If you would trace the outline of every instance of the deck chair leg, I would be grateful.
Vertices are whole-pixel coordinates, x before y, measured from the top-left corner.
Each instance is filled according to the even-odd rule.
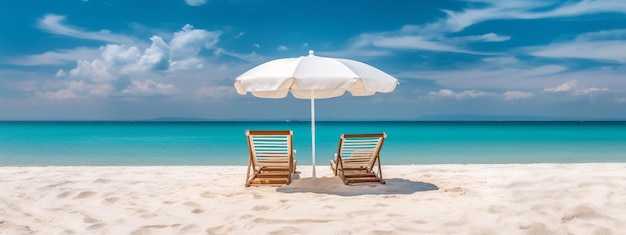
[[[332,173],[333,171],[334,176],[337,176],[337,172],[338,168],[337,163],[335,160],[331,160],[330,162],[330,166]]]
[[[385,184],[385,182],[383,178],[381,163],[380,156],[377,157],[378,165],[378,173],[380,181],[381,184]]]
[[[335,177],[336,176],[338,175],[339,165],[341,161],[342,163],[341,157],[336,154],[334,156],[334,160],[331,160],[330,163],[331,169],[333,172]]]
[[[246,181],[245,186],[248,187],[250,186],[250,168],[251,166],[250,161],[249,161],[247,169],[246,177]]]

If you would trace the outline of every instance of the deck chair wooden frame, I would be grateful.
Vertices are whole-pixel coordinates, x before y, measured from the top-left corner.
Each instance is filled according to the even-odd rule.
[[[346,185],[353,183],[374,182],[379,182],[385,184],[382,173],[380,158],[380,151],[387,135],[384,132],[379,134],[342,134],[340,138],[339,147],[335,156],[335,160],[331,160],[330,164],[335,176],[339,176]]]
[[[245,186],[248,187],[252,184],[257,185],[263,184],[274,185],[290,184],[292,174],[295,173],[296,165],[293,147],[293,135],[291,130],[247,130],[246,135],[249,151],[248,167],[246,175],[246,182]]]

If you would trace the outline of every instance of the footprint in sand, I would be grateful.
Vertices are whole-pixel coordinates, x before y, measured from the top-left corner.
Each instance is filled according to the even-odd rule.
[[[546,228],[545,224],[536,222],[534,222],[530,224],[520,224],[519,227],[520,230],[525,230],[528,232],[525,234],[554,234],[554,231],[551,231]]]
[[[492,205],[488,207],[488,212],[492,214],[500,214],[506,210],[506,207],[501,205]]]
[[[57,198],[65,198],[69,196],[70,192],[66,192],[62,193],[58,195],[57,194]]]
[[[183,205],[194,208],[191,212],[192,213],[196,214],[200,214],[204,212],[206,210],[202,209],[201,210],[202,205],[194,202],[188,201],[184,203],[183,204]]]
[[[195,225],[188,225],[180,229],[180,234],[201,234],[201,231],[199,227]]]
[[[464,195],[465,193],[464,189],[463,189],[460,187],[452,187],[454,188],[449,188],[444,190],[444,192],[448,192],[459,193],[460,195]]]
[[[195,202],[188,201],[184,203],[185,206],[194,207],[200,207],[201,205]]]
[[[562,216],[562,222],[567,222],[576,218],[583,219],[600,218],[605,217],[605,216],[601,214],[595,209],[588,205],[579,205],[574,209],[566,213]]]
[[[105,179],[99,178],[101,179],[94,180],[93,183],[107,183],[111,182],[111,180]]]
[[[263,224],[302,224],[321,223],[325,223],[332,222],[335,220],[331,220],[311,219],[295,219],[291,220],[283,219],[276,219],[270,218],[272,219],[264,218],[257,218],[253,220],[254,223]]]
[[[109,198],[105,198],[103,201],[104,204],[104,202],[109,203],[114,203],[119,200],[121,199],[117,197],[107,197]]]
[[[195,209],[191,211],[193,214],[200,214],[204,212],[206,210],[200,209]]]
[[[199,195],[202,197],[211,199],[216,197],[216,194],[212,192],[208,191],[206,192],[204,192]]]
[[[88,216],[85,216],[83,220],[84,223],[96,223],[101,221],[96,219],[95,219]]]
[[[256,211],[263,211],[268,210],[271,208],[268,206],[257,206],[253,207],[253,210]]]
[[[88,191],[84,191],[80,193],[75,197],[73,198],[78,199],[84,199],[90,197],[91,197],[97,193],[89,191]]]
[[[387,205],[388,204],[380,203],[376,203],[375,202],[374,207],[386,207]]]
[[[154,213],[143,213],[145,214],[141,214],[140,217],[143,218],[149,219],[150,218],[154,218],[158,216],[158,214]]]
[[[62,181],[64,182],[60,182],[55,184],[51,184],[46,187],[52,188],[63,185],[67,184],[71,184],[75,182],[69,181]]]
[[[278,230],[272,231],[268,234],[283,235],[300,234],[304,234],[302,233],[304,232],[294,227],[284,227]]]
[[[106,225],[103,223],[96,223],[98,224],[94,224],[88,227],[87,226],[87,230],[93,230],[101,228]]]
[[[380,211],[374,210],[357,210],[359,211],[355,211],[347,213],[348,217],[357,216],[369,215],[374,214],[380,213]]]
[[[166,225],[146,225],[148,226],[143,226],[138,229],[135,230],[130,233],[132,235],[139,235],[148,234],[152,234],[150,230],[151,229],[161,229],[169,227]]]
[[[160,229],[166,228],[169,226],[165,225],[148,225],[140,227],[143,229],[149,229],[153,228]]]
[[[231,233],[234,229],[235,228],[231,225],[227,226],[222,226],[212,227],[205,230],[206,234],[227,234]]]
[[[401,217],[404,215],[393,213],[387,213],[387,216],[390,217]]]
[[[379,234],[383,235],[381,234],[393,234],[393,233],[398,231],[390,230],[373,230],[372,233],[373,234],[377,235]]]

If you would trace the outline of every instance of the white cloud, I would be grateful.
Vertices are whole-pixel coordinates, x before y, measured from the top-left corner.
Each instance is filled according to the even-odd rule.
[[[168,45],[160,36],[153,36],[149,39],[152,41],[151,45],[142,51],[136,46],[130,46],[114,44],[110,44],[100,48],[101,52],[101,59],[95,59],[91,63],[94,70],[96,65],[102,67],[92,76],[99,77],[105,72],[114,73],[129,74],[138,72],[165,71],[169,69],[175,70],[186,69],[196,69],[202,67],[203,59],[198,55],[202,49],[213,49],[218,40],[221,31],[214,32],[203,30],[195,29],[190,25],[185,25],[181,31],[174,33],[172,38]],[[81,62],[74,73],[78,74],[85,62]],[[89,73],[79,73],[87,76]]]
[[[67,76],[67,74],[63,69],[59,69],[55,75],[56,78],[65,77]]]
[[[277,49],[277,50],[282,51],[287,51],[288,49],[286,46],[282,45],[280,45]]]
[[[619,40],[626,39],[626,29],[618,29],[614,30],[605,30],[593,32],[590,32],[579,35],[576,37],[576,41],[584,41],[605,40]]]
[[[494,33],[488,33],[486,34],[473,36],[469,36],[453,38],[449,38],[449,40],[457,41],[462,42],[499,42],[506,41],[510,40],[510,36],[500,36]]]
[[[173,34],[173,37],[169,44],[171,60],[185,60],[197,56],[201,49],[212,49],[218,43],[221,32],[217,31],[213,32],[199,29],[193,29],[193,26],[187,24],[179,31]]]
[[[626,63],[626,39],[626,30],[609,30],[605,31],[593,32],[579,35],[575,40],[571,41],[556,43],[545,46],[527,48],[531,55],[543,57],[560,58],[577,58],[604,61],[608,61],[620,63]]]
[[[125,42],[121,44],[109,44],[100,48],[100,56],[97,49],[78,48],[71,50],[62,50],[24,57],[8,61],[12,64],[30,65],[65,64],[71,61],[88,60],[100,60],[110,69],[126,72],[132,72],[156,70],[168,70],[173,64],[176,69],[190,69],[202,67],[203,60],[198,55],[202,49],[215,49],[215,45],[219,42],[220,31],[210,31],[199,29],[194,29],[192,25],[187,24],[179,31],[173,34],[168,45],[160,36],[154,36],[150,38],[152,44],[142,52],[137,46],[127,46],[135,44],[130,39],[112,34],[107,32],[102,35],[114,37],[98,37],[102,34],[82,31],[58,23],[65,17],[56,15],[48,15],[39,23],[41,27],[54,33],[88,39],[100,39],[107,42]]]
[[[624,81],[625,67],[608,66],[588,69],[573,69],[558,65],[533,66],[533,62],[520,61],[514,58],[504,57],[491,57],[487,59],[482,59],[482,63],[456,64],[457,69],[443,68],[441,70],[425,71],[418,70],[414,71],[394,73],[395,76],[401,79],[414,79],[432,81],[436,86],[445,87],[445,89],[430,92],[428,97],[434,99],[438,98],[459,99],[474,97],[480,97],[480,93],[461,92],[464,91],[483,91],[488,88],[490,93],[484,93],[500,97],[505,101],[513,101],[531,98],[548,102],[555,101],[569,101],[587,99],[618,102],[619,98],[623,98],[626,87]]]
[[[254,47],[258,49],[259,47],[260,49],[260,45],[255,43],[256,44],[251,45]]]
[[[172,84],[168,84],[160,83],[150,80],[143,81],[135,80],[131,80],[132,84],[120,92],[121,95],[140,96],[167,96],[172,95],[177,91]]]
[[[228,87],[224,86],[204,86],[199,88],[196,92],[196,96],[200,97],[201,98],[214,98],[212,99],[221,98],[234,96],[237,94],[236,93],[233,87],[229,86]]]
[[[42,92],[38,93],[38,96],[44,97],[44,98],[53,100],[57,100],[74,99],[79,97],[79,96],[69,89],[64,89],[54,92]]]
[[[504,99],[508,101],[510,100],[514,100],[525,99],[530,98],[534,96],[534,94],[529,92],[513,91],[508,91],[503,94]]]
[[[576,90],[574,93],[574,95],[589,95],[601,92],[605,92],[609,91],[609,89],[605,87],[601,88],[592,87],[594,88],[588,88]]]
[[[24,56],[21,57],[11,58],[7,63],[11,64],[28,66],[47,65],[61,65],[69,63],[73,63],[81,59],[86,59],[97,58],[99,55],[99,50],[88,48],[81,47],[72,49],[68,50],[66,49],[62,49],[55,51],[45,52],[41,54]]]
[[[169,46],[165,43],[161,37],[157,36],[153,36],[151,39],[152,43],[150,47],[145,49],[143,54],[139,59],[138,64],[141,69],[151,70],[149,69],[158,70],[166,70],[169,68],[170,56],[170,50]]]
[[[248,54],[243,54],[231,52],[225,50],[221,48],[217,48],[216,50],[215,48],[215,54],[218,55],[225,55],[245,61],[249,62],[258,63],[259,63],[265,60],[264,58],[259,56],[254,52],[252,52]]]
[[[485,54],[464,49],[461,45],[470,43],[481,42],[500,42],[509,40],[510,36],[502,36],[492,33],[482,35],[458,37],[450,37],[446,38],[442,35],[404,35],[401,33],[393,32],[390,33],[361,34],[357,40],[356,39],[353,45],[355,47],[361,47],[372,46],[380,48],[401,49],[440,51],[475,54]]]
[[[101,59],[105,62],[106,66],[114,71],[118,72],[123,73],[127,71],[138,71],[137,67],[138,62],[142,55],[139,49],[135,46],[128,47],[124,45],[111,44],[100,48],[101,50]]]
[[[115,79],[115,76],[111,74],[108,70],[106,64],[101,60],[97,59],[92,61],[80,60],[77,63],[77,67],[71,70],[69,74],[72,77],[83,79],[89,79],[96,82],[111,81]]]
[[[489,57],[482,59],[482,61],[491,65],[506,65],[515,64],[519,62],[519,61],[517,58],[513,57]]]
[[[50,33],[55,34],[78,38],[85,39],[102,41],[112,43],[130,43],[133,41],[131,38],[121,35],[114,34],[107,30],[93,31],[87,31],[77,28],[73,26],[62,24],[66,17],[62,15],[48,14],[43,18],[39,20],[37,26],[42,29]]]
[[[475,98],[487,96],[493,96],[496,94],[492,93],[491,93],[473,90],[468,90],[461,92],[457,93],[449,89],[443,89],[436,92],[430,92],[429,95],[434,98],[453,98],[458,99]]]
[[[509,1],[487,0],[466,0],[469,7],[458,11],[442,10],[447,16],[434,22],[421,25],[405,25],[401,29],[394,31],[360,34],[353,42],[352,46],[356,48],[373,47],[394,49],[415,50],[445,51],[459,53],[482,54],[488,54],[467,49],[468,44],[479,42],[500,42],[510,40],[510,36],[504,36],[493,33],[488,33],[480,35],[472,35],[460,37],[454,37],[449,35],[464,30],[469,27],[485,21],[508,19],[535,19],[568,17],[600,13],[612,13],[617,12],[626,13],[626,2],[619,0],[593,1],[567,1],[563,3],[557,3],[546,1]],[[618,46],[622,49],[621,45],[614,42],[607,45],[599,45],[603,50],[613,46]],[[549,51],[544,52],[545,55],[553,55],[564,50],[557,49],[553,52]],[[612,59],[622,60],[623,56],[613,55]],[[604,54],[609,51],[597,53]]]
[[[481,22],[497,19],[530,19],[553,18],[567,17],[601,13],[610,13],[617,12],[626,13],[626,2],[619,0],[609,0],[599,1],[595,0],[577,1],[567,1],[563,3],[555,3],[548,1],[509,1],[487,0],[466,0],[474,6],[480,6],[480,7],[465,9],[458,12],[445,10],[448,16],[446,19],[436,22],[426,27],[429,30],[442,30],[456,32]]]
[[[110,95],[114,92],[115,92],[115,89],[112,84],[108,83],[98,83],[96,84],[92,84],[89,88],[88,94],[92,96],[101,97],[106,97]]]
[[[573,90],[577,85],[577,81],[575,80],[571,80],[573,81],[569,81],[558,86],[557,87],[549,88],[544,89],[544,91],[549,92],[555,92],[553,93],[560,92],[570,91]]]
[[[609,13],[616,12],[626,13],[626,2],[619,0],[604,0],[600,1],[596,0],[584,0],[586,1],[570,2],[546,14],[551,17],[561,17],[582,15],[589,14],[605,12]]]
[[[105,97],[109,95],[114,91],[113,87],[109,84],[105,83],[88,83],[82,80],[78,80],[74,81],[70,81],[65,83],[66,87],[62,89],[56,91],[44,92],[37,92],[38,95],[47,99],[56,100],[77,99],[88,95],[90,96]]]
[[[150,38],[151,42],[150,46],[142,50],[139,46],[123,44],[109,44],[100,48],[100,57],[91,60],[79,59],[75,67],[66,74],[64,70],[58,70],[57,77],[72,79],[62,88],[54,92],[41,93],[42,96],[52,99],[63,99],[87,96],[96,96],[100,97],[112,95],[133,96],[167,96],[176,93],[175,85],[153,79],[175,71],[194,69],[201,69],[205,63],[204,58],[200,55],[200,51],[206,49],[215,49],[221,32],[217,32],[195,29],[190,25],[185,25],[181,30],[173,34],[169,43],[165,42],[161,36],[154,36]],[[85,89],[80,89],[69,87],[79,80]],[[125,83],[130,83],[128,87],[119,86]]]
[[[437,51],[448,51],[461,52],[461,50],[454,47],[441,42],[436,41],[432,41],[421,36],[395,36],[387,37],[389,36],[371,35],[363,35],[361,39],[365,41],[360,43],[367,43],[377,47],[385,48],[408,49],[417,49]]]
[[[190,5],[191,6],[200,6],[206,4],[206,0],[185,0],[186,4]]]
[[[559,65],[546,65],[544,66],[539,66],[535,68],[525,70],[523,73],[523,76],[530,77],[536,77],[548,75],[553,75],[562,72],[566,71],[567,69],[566,67]]]
[[[543,89],[546,92],[550,92],[554,93],[563,92],[570,92],[571,95],[579,96],[586,95],[591,95],[597,93],[610,91],[607,87],[599,88],[595,87],[576,89],[579,85],[577,81],[576,80],[572,80],[562,84],[556,87]]]
[[[491,63],[489,60],[482,63],[467,65],[467,68],[454,69],[446,68],[441,70],[425,71],[412,71],[393,74],[400,78],[413,78],[423,80],[431,80],[439,85],[452,88],[473,89],[483,89],[487,88],[494,89],[544,89],[547,85],[544,84],[556,81],[561,82],[561,74],[567,72],[568,68],[558,65],[530,66],[532,65],[518,63],[508,64],[501,63],[497,64]]]
[[[398,31],[378,33],[367,33],[359,35],[352,43],[352,48],[363,48],[370,47],[394,49],[409,50],[415,50],[438,51],[474,54],[488,54],[490,53],[479,52],[465,49],[467,44],[482,42],[500,42],[509,40],[510,36],[501,36],[494,33],[489,33],[481,35],[475,35],[459,37],[446,37],[445,32],[429,33],[422,33],[421,31],[413,32],[405,32],[405,28]]]
[[[374,49],[360,48],[350,48],[346,50],[334,51],[315,51],[315,54],[326,56],[342,58],[353,58],[374,57],[389,56],[391,53],[387,50]]]

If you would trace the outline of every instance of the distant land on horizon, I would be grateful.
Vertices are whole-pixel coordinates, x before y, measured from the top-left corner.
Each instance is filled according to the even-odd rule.
[[[566,117],[527,116],[481,115],[426,115],[411,119],[365,119],[352,119],[325,117],[316,118],[316,122],[349,121],[469,121],[467,122],[476,121],[626,121],[626,119],[606,118],[588,118]],[[309,122],[310,119],[287,118],[285,119],[212,119],[193,117],[157,117],[159,118],[141,119],[104,119],[100,120],[94,119],[0,119],[0,121],[108,121],[131,122],[205,122],[244,121],[292,122]]]
[[[316,122],[335,121],[626,121],[625,119],[605,118],[590,118],[568,117],[557,117],[535,116],[517,116],[495,115],[473,115],[427,115],[418,117],[414,119],[369,119],[365,118],[359,119],[351,119],[327,117],[316,117]],[[170,121],[178,121],[182,122],[187,121],[193,122],[196,121],[202,122],[203,121],[250,121],[297,122],[310,122],[310,118],[303,119],[297,118],[273,119],[211,119],[191,117],[159,117],[159,118],[132,121],[161,121],[165,122]]]

